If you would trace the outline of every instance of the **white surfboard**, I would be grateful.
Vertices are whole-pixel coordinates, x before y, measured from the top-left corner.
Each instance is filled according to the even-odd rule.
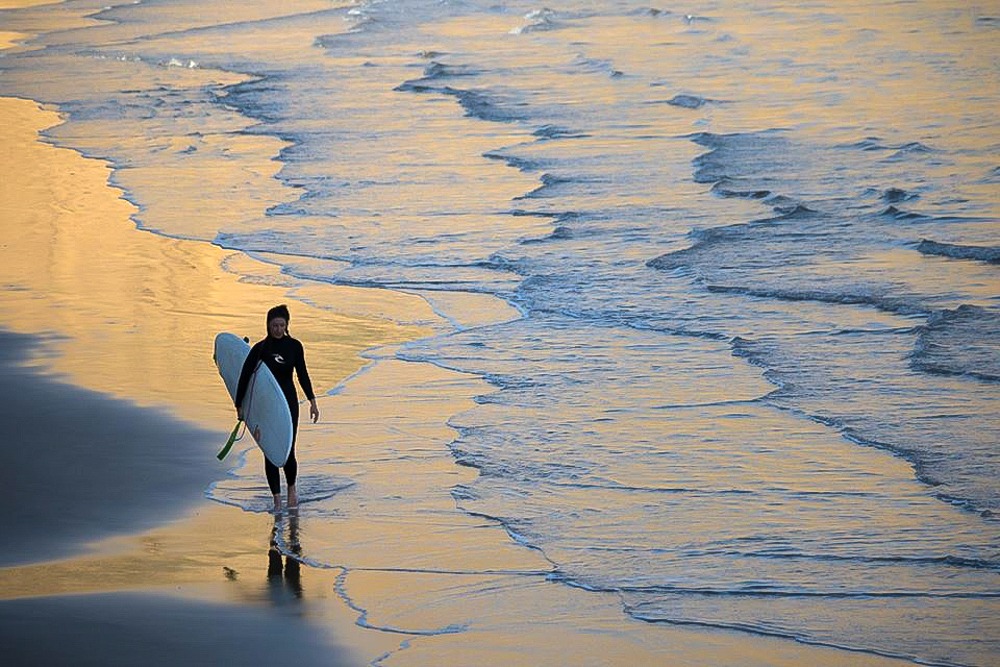
[[[259,363],[250,381],[242,406],[244,419],[248,430],[269,461],[280,468],[285,464],[291,451],[293,440],[293,428],[290,410],[283,393],[272,373],[265,364]],[[243,365],[250,351],[250,347],[242,338],[230,333],[219,333],[215,339],[214,360],[229,392],[231,399],[234,400]]]

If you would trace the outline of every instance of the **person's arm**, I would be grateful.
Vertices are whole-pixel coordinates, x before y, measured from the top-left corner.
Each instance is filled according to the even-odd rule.
[[[240,419],[243,417],[241,407],[247,391],[250,380],[261,358],[260,343],[257,343],[251,350],[243,364],[234,402],[236,408]]]
[[[310,377],[309,376],[305,360],[304,348],[299,342],[299,348],[295,368],[299,383],[310,403],[310,416],[314,423],[318,421],[320,414],[316,401]]]

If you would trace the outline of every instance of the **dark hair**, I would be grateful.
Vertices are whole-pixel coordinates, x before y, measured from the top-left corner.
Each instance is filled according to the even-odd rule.
[[[287,306],[283,304],[268,309],[266,320],[267,325],[269,325],[271,320],[277,318],[283,318],[286,322],[286,324],[290,322],[290,315]]]

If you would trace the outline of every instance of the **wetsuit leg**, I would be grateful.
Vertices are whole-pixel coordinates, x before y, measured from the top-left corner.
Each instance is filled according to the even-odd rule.
[[[292,418],[293,428],[293,441],[291,451],[284,467],[287,485],[294,485],[297,475],[297,461],[295,457],[295,441],[297,436],[297,432],[299,412],[299,406],[297,402],[290,401],[289,406]],[[273,464],[265,457],[264,461],[266,478],[272,495],[276,495],[280,493],[280,475],[279,468]]]
[[[293,430],[293,441],[291,451],[284,467],[286,482],[288,486],[294,485],[297,477],[297,463],[295,451],[295,445],[297,437],[297,430],[299,418],[299,406],[297,402],[293,402],[290,406],[292,416]]]
[[[264,459],[265,469],[265,473],[270,490],[273,496],[280,493],[280,475],[278,467],[273,464],[265,457]]]
[[[297,475],[297,461],[295,455],[294,445],[284,468],[287,486],[292,486],[295,484]]]

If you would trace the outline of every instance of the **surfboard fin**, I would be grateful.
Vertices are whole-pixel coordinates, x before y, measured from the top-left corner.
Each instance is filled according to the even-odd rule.
[[[240,419],[237,423],[224,446],[217,455],[217,459],[221,461],[227,456],[236,440],[241,426],[243,423]]]

